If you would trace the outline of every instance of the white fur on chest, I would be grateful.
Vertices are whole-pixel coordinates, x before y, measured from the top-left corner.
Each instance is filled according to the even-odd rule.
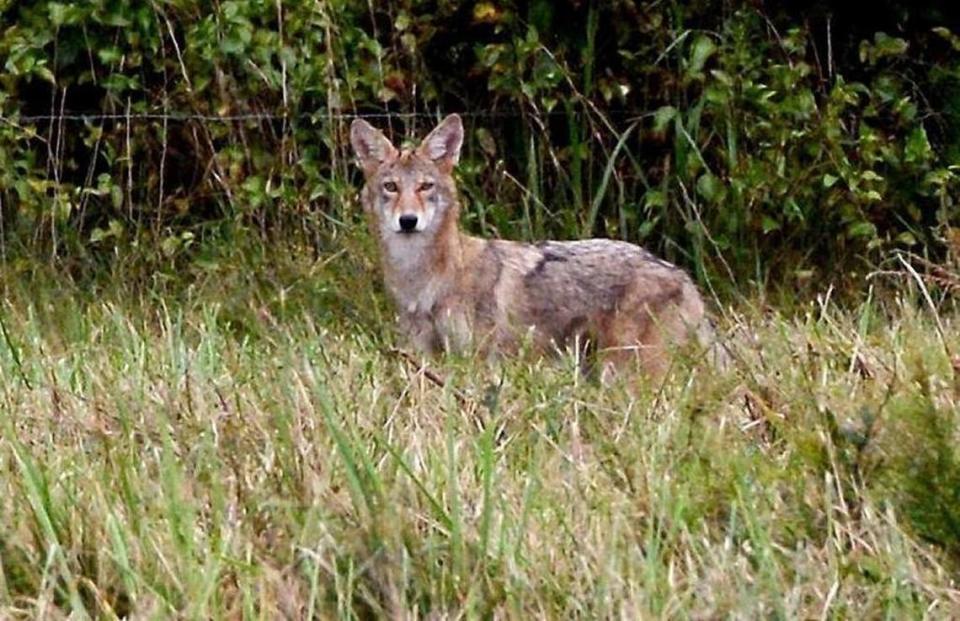
[[[405,312],[411,314],[429,314],[433,312],[442,291],[445,287],[446,283],[437,278],[430,278],[425,280],[409,280],[407,284],[393,288],[392,293],[396,300],[399,307]]]
[[[394,240],[390,243],[385,244],[384,269],[388,287],[400,310],[410,314],[421,314],[431,312],[442,295],[449,287],[448,279],[441,274],[436,273],[428,258],[429,245],[415,238]]]

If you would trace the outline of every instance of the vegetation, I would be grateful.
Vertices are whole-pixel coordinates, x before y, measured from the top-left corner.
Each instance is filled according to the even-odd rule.
[[[956,313],[960,136],[960,14],[938,2],[879,0],[867,16],[841,3],[626,0],[217,2],[189,0],[0,1],[0,506],[0,618],[439,617],[960,617],[959,327]],[[522,240],[603,235],[636,241],[691,270],[709,296],[734,363],[727,370],[708,367],[696,351],[683,351],[663,385],[640,382],[608,388],[578,374],[573,360],[418,360],[400,350],[378,279],[375,248],[360,219],[346,129],[358,113],[410,140],[453,110],[465,115],[469,134],[459,174],[468,229]]]
[[[960,133],[960,37],[947,28],[956,10],[879,1],[870,32],[854,9],[828,5],[804,13],[803,22],[789,3],[759,9],[717,2],[457,2],[452,1],[267,3],[252,0],[152,2],[103,0],[72,4],[37,0],[0,3],[3,94],[0,98],[0,184],[5,252],[22,245],[58,257],[110,257],[133,246],[168,257],[186,252],[200,240],[251,230],[280,240],[304,230],[319,247],[324,227],[355,219],[354,184],[344,132],[353,113],[379,114],[398,133],[410,136],[423,131],[442,110],[469,114],[468,156],[460,171],[473,228],[520,237],[605,235],[639,241],[699,271],[759,283],[845,267],[863,273],[863,258],[875,263],[894,248],[942,259],[956,222]]]
[[[955,578],[960,542],[960,459],[956,443],[958,387],[945,351],[960,348],[957,322],[944,319],[942,341],[933,322],[905,298],[896,308],[872,302],[844,312],[825,298],[792,318],[750,309],[728,321],[743,333],[731,341],[735,362],[725,373],[682,358],[665,384],[610,390],[580,377],[573,359],[507,361],[491,369],[473,360],[448,360],[423,372],[372,334],[327,328],[319,263],[271,257],[238,280],[211,282],[180,296],[132,299],[120,286],[91,295],[43,286],[14,290],[2,310],[8,345],[0,351],[3,417],[0,594],[4,617],[55,618],[80,609],[103,617],[294,618],[345,616],[590,617],[955,617],[960,610]]]

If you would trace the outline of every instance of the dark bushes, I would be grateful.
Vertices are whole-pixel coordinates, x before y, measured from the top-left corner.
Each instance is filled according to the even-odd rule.
[[[207,234],[249,230],[264,236],[304,231],[311,240],[322,227],[352,217],[354,177],[343,141],[348,114],[408,114],[382,120],[397,133],[421,133],[439,112],[466,111],[471,132],[462,178],[470,226],[514,237],[608,235],[647,243],[668,257],[738,281],[825,274],[832,278],[895,247],[943,258],[955,219],[960,127],[960,38],[953,34],[950,11],[882,1],[869,22],[852,19],[849,8],[824,1],[802,12],[785,3],[657,2],[461,2],[443,1],[298,3],[96,0],[75,4],[41,1],[8,4],[1,14],[0,56],[4,64],[0,102],[0,188],[4,248],[77,256],[129,248],[177,257]]]

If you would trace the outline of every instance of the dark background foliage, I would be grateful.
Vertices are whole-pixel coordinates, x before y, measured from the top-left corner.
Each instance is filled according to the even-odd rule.
[[[267,242],[301,238],[323,254],[338,227],[358,221],[354,192],[359,181],[346,145],[345,132],[354,114],[386,115],[372,120],[402,139],[420,135],[444,113],[465,113],[469,135],[460,174],[469,229],[520,238],[602,235],[637,241],[721,283],[838,281],[877,264],[895,248],[937,261],[950,260],[960,154],[960,10],[949,3],[880,0],[868,8],[841,2],[491,1],[315,2],[93,0],[82,3],[1,1],[0,188],[3,259],[43,256],[78,266],[136,253],[172,264],[193,259],[200,242],[218,243],[252,235]]]

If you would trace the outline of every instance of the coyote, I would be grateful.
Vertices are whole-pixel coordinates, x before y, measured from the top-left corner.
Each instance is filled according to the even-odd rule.
[[[460,351],[474,347],[489,353],[516,351],[526,340],[541,351],[590,343],[602,362],[602,378],[636,360],[649,375],[660,375],[667,369],[669,346],[686,342],[691,334],[710,335],[702,298],[686,272],[633,244],[604,239],[529,244],[496,239],[488,240],[466,235],[457,228],[460,207],[453,170],[459,159],[464,128],[457,114],[445,118],[415,149],[399,151],[382,133],[361,118],[352,122],[350,140],[366,180],[360,198],[373,232],[379,240],[385,284],[398,307],[401,330],[421,352]]]

